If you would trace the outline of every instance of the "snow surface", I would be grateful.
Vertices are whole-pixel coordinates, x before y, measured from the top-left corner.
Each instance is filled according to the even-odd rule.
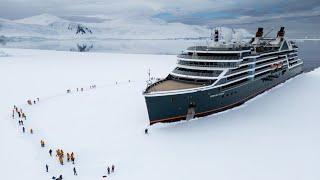
[[[0,50],[0,57],[5,57],[9,55],[4,52],[5,51]]]
[[[53,175],[63,174],[65,179],[103,179],[107,165],[115,164],[116,172],[106,179],[123,180],[150,180],[177,179],[190,180],[199,179],[240,180],[273,179],[286,180],[299,179],[318,180],[320,176],[318,168],[320,164],[320,136],[319,109],[320,69],[299,76],[251,100],[240,107],[218,114],[182,123],[160,124],[150,127],[148,136],[143,132],[148,123],[148,115],[142,94],[149,67],[155,77],[164,77],[176,64],[176,56],[162,55],[92,53],[63,52],[36,50],[4,49],[12,56],[0,58],[0,82],[2,82],[0,94],[0,159],[1,179],[29,179],[38,180],[49,179]],[[73,166],[69,163],[61,167],[55,158],[50,158],[48,154],[48,148],[62,148],[67,152],[74,151],[77,157],[76,166],[79,176],[72,176]],[[14,104],[22,108],[26,113],[28,118],[25,122],[25,128],[34,128],[34,134],[23,134],[17,122],[11,118],[11,111]],[[26,105],[26,100],[40,97],[40,102],[33,106]],[[45,149],[40,148],[39,139],[43,139],[48,143]],[[83,87],[87,90],[83,92],[73,92],[77,87]],[[45,163],[49,164],[49,174],[45,172]],[[67,88],[74,90],[70,95],[66,93]],[[97,85],[97,89],[88,89],[93,84]]]

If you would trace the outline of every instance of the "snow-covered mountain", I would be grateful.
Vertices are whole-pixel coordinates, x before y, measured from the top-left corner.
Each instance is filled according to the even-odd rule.
[[[33,16],[31,17],[12,21],[10,20],[0,19],[0,35],[11,36],[27,36],[47,38],[62,38],[66,39],[75,37],[80,38],[92,38],[101,39],[105,38],[126,39],[155,39],[178,38],[190,38],[207,37],[210,35],[210,31],[207,27],[194,25],[189,25],[181,23],[169,23],[159,19],[153,19],[141,17],[132,17],[128,18],[118,17],[104,17],[103,21],[96,23],[85,23],[72,21],[48,14],[43,14],[41,15]],[[252,35],[245,30],[240,30],[244,36]],[[224,30],[229,28],[223,28]]]
[[[41,25],[46,26],[56,22],[69,22],[65,20],[56,16],[55,16],[48,14],[40,14],[42,15],[38,15],[26,18],[15,20],[13,20],[13,22],[25,24],[37,25]]]
[[[30,36],[35,37],[56,38],[68,38],[75,37],[83,35],[92,34],[92,30],[83,24],[66,20],[52,15],[46,14],[34,16],[27,18],[17,20],[9,21],[11,20],[0,19],[0,35],[11,36]]]

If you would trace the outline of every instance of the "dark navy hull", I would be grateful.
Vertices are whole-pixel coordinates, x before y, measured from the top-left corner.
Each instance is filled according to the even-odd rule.
[[[188,111],[191,103],[195,112],[193,117],[200,117],[219,112],[238,106],[250,99],[279,84],[284,82],[289,79],[301,73],[302,73],[302,64],[284,72],[284,71],[272,72],[272,78],[266,79],[266,77],[270,77],[271,73],[256,79],[251,80],[247,83],[238,87],[237,87],[223,91],[219,88],[215,88],[206,90],[189,93],[171,95],[153,96],[145,96],[150,122],[150,124],[161,122],[172,122],[181,120],[185,120],[187,116]]]

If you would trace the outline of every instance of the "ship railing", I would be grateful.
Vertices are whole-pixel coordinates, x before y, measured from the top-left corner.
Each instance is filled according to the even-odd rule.
[[[231,63],[227,64],[227,65],[223,63],[219,63],[210,65],[205,65],[197,63],[192,63],[179,60],[178,59],[178,64],[181,65],[190,66],[197,67],[201,67],[216,68],[234,68],[238,67],[238,63]]]
[[[252,68],[248,67],[244,67],[246,68],[242,68],[234,70],[229,71],[226,75],[228,75],[240,72],[244,71],[248,71]]]
[[[187,48],[187,50],[204,51],[238,51],[249,50],[252,48],[249,46],[244,46],[236,47],[238,46],[222,47],[216,47],[200,46],[194,46]]]
[[[191,55],[181,54],[177,56],[179,57],[177,58],[192,59],[208,60],[238,60],[242,59],[238,56],[203,56]]]
[[[255,71],[255,74],[257,74],[261,72],[271,70],[271,67],[265,67],[267,68],[263,68],[259,70]]]
[[[261,64],[254,66],[257,68],[261,67],[265,65],[270,64],[270,66],[272,62],[273,63],[280,61],[280,62],[286,60],[283,58],[279,59],[277,59],[270,61],[261,63]]]
[[[184,75],[196,76],[207,77],[217,77],[221,74],[220,70],[219,72],[207,73],[200,73],[187,71],[183,71],[176,69],[172,71],[174,72],[173,73]]]
[[[243,60],[243,62],[242,60],[240,64],[244,64],[251,63],[256,61],[256,58],[247,58]]]
[[[250,76],[249,75],[248,71],[246,74],[238,76],[232,77],[227,77],[227,81],[233,81],[237,79],[241,79],[242,78]]]
[[[291,57],[297,57],[297,52],[295,52],[293,53],[288,55],[289,59]]]

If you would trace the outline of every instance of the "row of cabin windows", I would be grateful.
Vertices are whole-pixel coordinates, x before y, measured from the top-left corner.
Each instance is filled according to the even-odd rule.
[[[289,59],[291,57],[297,57],[297,56],[296,52],[295,54],[290,54],[288,55]]]
[[[234,69],[231,70],[231,73],[243,70],[247,69],[249,66],[250,65],[244,65],[246,66],[242,66],[238,68]]]
[[[277,55],[276,57],[272,57],[272,59],[267,60],[261,59],[257,60],[256,65],[264,64],[265,63],[280,59]]]
[[[227,76],[227,80],[230,80],[240,77],[247,75],[249,75],[249,72],[245,72],[238,74],[228,77]]]
[[[254,76],[254,78],[257,78],[265,75],[269,73],[269,71],[268,71],[261,73]]]
[[[179,59],[178,64],[183,65],[192,66],[213,67],[235,67],[239,64],[235,62],[202,62],[190,61],[186,61],[180,60]]]
[[[193,53],[194,52],[188,52],[188,55],[203,56],[217,56],[232,57],[236,57],[240,58],[240,54],[238,53],[201,53],[197,52]]]
[[[239,81],[226,85],[221,87],[222,89],[223,90],[228,89],[232,87],[238,86],[242,84],[243,84],[248,81],[247,77],[246,79],[243,79]]]
[[[259,57],[258,58],[258,59],[267,57],[272,56],[285,55],[289,54],[287,53],[289,52],[277,52],[275,53],[262,55]],[[291,51],[288,53],[292,53],[297,51]]]
[[[274,59],[270,59],[265,61],[260,61],[255,64],[257,65],[261,65],[266,64],[272,62],[278,61],[282,59],[282,57],[276,57],[278,58],[275,57]]]
[[[264,55],[262,55],[256,59],[256,61],[258,61],[263,58],[268,58],[274,56],[275,59],[278,55],[285,55],[289,53],[285,52],[279,52],[277,53],[270,54]],[[256,58],[247,58],[245,59],[240,63],[243,64],[254,61],[255,59]],[[294,50],[295,51],[290,51],[293,52],[298,52]],[[290,56],[289,54],[288,56]]]
[[[256,72],[263,70],[269,69],[271,67],[269,66],[261,66],[263,67],[256,68],[255,71]]]
[[[189,83],[202,84],[212,84],[217,80],[213,79],[211,80],[201,79],[192,79],[188,78],[180,77],[169,75],[168,79],[171,79],[175,80]]]
[[[220,70],[203,70],[187,69],[178,67],[172,72],[180,73],[185,75],[189,75],[204,76],[219,76],[222,71]]]
[[[298,61],[293,61],[295,62],[290,62],[289,65],[291,66],[298,63]]]

